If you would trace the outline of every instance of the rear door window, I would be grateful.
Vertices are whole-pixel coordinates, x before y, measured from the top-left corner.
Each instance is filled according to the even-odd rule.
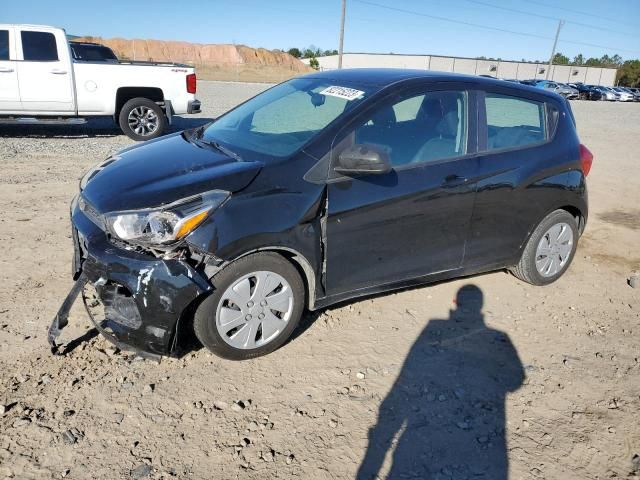
[[[0,61],[5,61],[9,60],[9,30],[0,30]]]
[[[485,99],[488,138],[487,145],[489,150],[512,148],[523,148],[543,142],[547,138],[546,129],[545,107],[544,103],[524,98],[492,93],[487,93]]]
[[[51,33],[47,32],[27,31],[22,31],[21,34],[23,57],[24,61],[57,61],[58,57],[57,46],[55,36]]]

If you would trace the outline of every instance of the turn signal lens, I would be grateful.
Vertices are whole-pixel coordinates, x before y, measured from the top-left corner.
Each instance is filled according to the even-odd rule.
[[[175,239],[180,239],[187,235],[194,230],[197,226],[201,224],[204,220],[209,212],[209,210],[206,210],[195,215],[189,218],[184,220],[179,227],[175,235]]]

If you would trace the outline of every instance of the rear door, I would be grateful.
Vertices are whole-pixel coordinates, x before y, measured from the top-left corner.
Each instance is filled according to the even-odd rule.
[[[474,210],[465,259],[465,267],[502,266],[517,259],[520,249],[532,226],[545,215],[565,189],[567,170],[563,165],[571,155],[573,146],[553,142],[548,131],[552,130],[548,104],[539,96],[526,92],[493,87],[480,95],[479,149],[484,152],[479,159],[479,180],[477,185]]]
[[[16,29],[16,38],[18,46],[18,77],[22,107],[25,112],[74,112],[73,77],[68,45],[63,30],[53,30],[49,31],[27,28]]]
[[[18,85],[18,79],[14,31],[13,27],[4,27],[0,26],[0,111],[19,111],[21,107],[20,102],[20,95]]]

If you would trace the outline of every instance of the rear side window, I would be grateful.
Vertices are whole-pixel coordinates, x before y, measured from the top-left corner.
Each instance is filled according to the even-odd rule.
[[[9,34],[8,30],[0,30],[0,61],[5,60],[9,60]]]
[[[26,61],[57,61],[58,59],[57,47],[55,37],[52,33],[31,31],[22,31],[21,36],[23,55],[23,59]]]
[[[117,58],[113,52],[108,48],[102,46],[92,45],[75,45],[71,44],[72,51],[75,59],[77,60],[94,62],[99,61],[117,60]]]
[[[544,103],[518,97],[497,94],[487,93],[485,99],[488,135],[487,144],[489,150],[497,149],[526,147],[546,140],[546,124]]]

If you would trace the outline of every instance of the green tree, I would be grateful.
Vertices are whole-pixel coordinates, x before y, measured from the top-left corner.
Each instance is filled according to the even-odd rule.
[[[568,65],[569,63],[569,58],[561,53],[559,52],[554,55],[552,62],[557,65]]]
[[[584,58],[582,54],[579,54],[575,56],[572,62],[573,65],[579,66],[584,64]]]
[[[318,61],[317,58],[313,57],[312,56],[309,63],[310,67],[311,67],[317,70],[319,70],[319,66],[320,66]]]
[[[296,58],[301,58],[302,54],[302,53],[299,49],[294,47],[295,48],[290,48],[287,52],[291,55]]]
[[[640,60],[626,60],[620,67],[617,73],[616,83],[624,86],[639,87],[640,85]]]

